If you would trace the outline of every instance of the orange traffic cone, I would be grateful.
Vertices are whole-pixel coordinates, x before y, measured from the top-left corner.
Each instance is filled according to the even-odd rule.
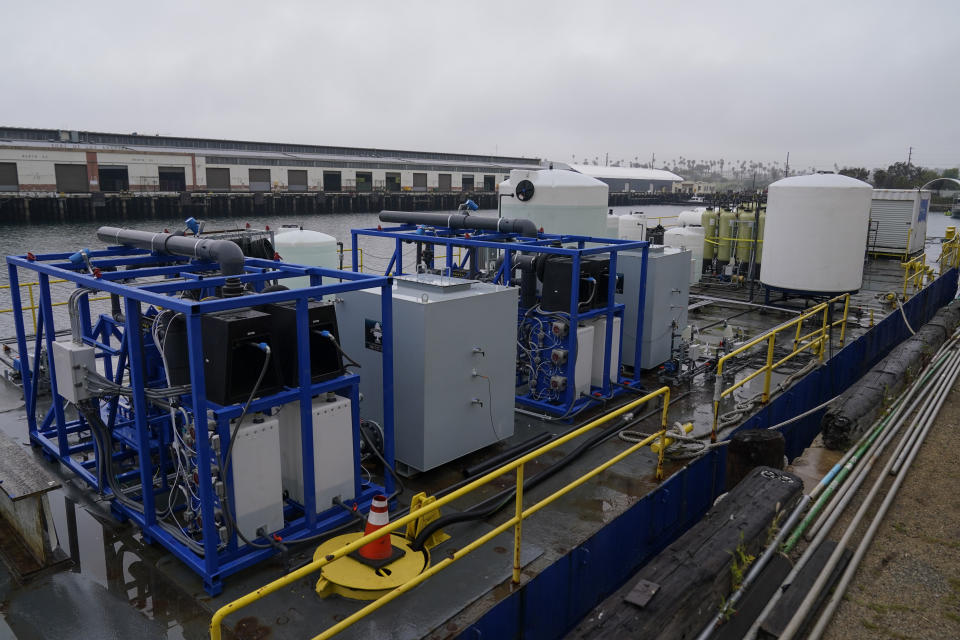
[[[386,496],[376,495],[373,499],[366,523],[364,535],[368,535],[380,529],[389,523],[389,516]],[[359,554],[369,560],[384,560],[390,558],[392,552],[391,535],[385,535],[380,538],[365,545],[359,549]]]

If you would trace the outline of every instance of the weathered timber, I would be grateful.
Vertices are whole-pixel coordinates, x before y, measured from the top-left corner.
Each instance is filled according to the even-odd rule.
[[[770,560],[761,573],[746,591],[729,617],[714,633],[710,640],[741,640],[747,632],[792,569],[792,564],[788,558],[781,554],[775,554]]]
[[[807,563],[786,590],[774,608],[762,623],[758,631],[757,637],[763,639],[778,639],[822,571],[837,545],[835,541],[827,540],[819,546]],[[845,549],[823,589],[806,615],[796,637],[804,637],[816,614],[844,570],[852,554],[849,549]]]
[[[741,554],[756,555],[767,541],[773,523],[779,512],[790,510],[802,493],[802,481],[794,475],[767,467],[758,467],[712,508],[702,520],[668,547],[637,573],[635,577],[592,611],[568,637],[573,638],[658,638],[674,640],[695,637],[720,609],[723,600],[732,590],[734,560]],[[630,602],[640,603],[651,591],[655,591],[642,607]],[[749,568],[741,565],[738,570],[745,575]],[[639,583],[641,593],[633,593]]]
[[[745,477],[754,467],[765,466],[783,470],[784,465],[785,441],[783,434],[778,431],[766,429],[747,429],[736,432],[732,437],[728,449],[726,472],[726,490],[730,490]]]

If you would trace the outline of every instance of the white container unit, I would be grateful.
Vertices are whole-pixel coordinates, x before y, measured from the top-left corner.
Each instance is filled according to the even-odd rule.
[[[785,290],[830,293],[840,293],[858,290],[862,282],[864,253],[866,248],[870,207],[873,189],[865,182],[837,174],[816,174],[782,179],[770,185],[764,234],[764,259],[761,265],[760,280],[767,286]]]
[[[694,284],[700,281],[702,274],[703,252],[705,233],[702,226],[690,226],[688,227],[675,227],[667,229],[664,234],[664,245],[688,251],[691,253],[690,276],[690,284]]]
[[[513,194],[514,197],[501,197],[501,216],[507,218],[527,218],[533,221],[547,233],[560,234],[583,235],[602,238],[607,236],[608,200],[608,186],[600,180],[569,170],[546,169],[542,170],[511,170],[509,179],[499,184],[499,194]]]
[[[642,241],[646,240],[646,234],[647,222],[646,215],[642,213],[631,213],[619,217],[618,228],[615,237],[626,240],[637,241]]]
[[[913,254],[924,249],[931,192],[914,189],[874,189],[870,210],[870,224],[867,244],[871,252],[905,253]]]
[[[284,262],[306,266],[315,266],[333,269],[339,269],[339,260],[337,240],[334,236],[311,230],[296,229],[281,232],[275,235],[274,242],[276,250]],[[301,288],[310,286],[309,277],[281,279],[281,284],[293,288]]]

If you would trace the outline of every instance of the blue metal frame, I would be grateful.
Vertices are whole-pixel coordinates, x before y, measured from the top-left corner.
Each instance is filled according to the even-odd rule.
[[[221,592],[224,578],[277,553],[275,548],[260,549],[238,544],[235,531],[222,550],[215,521],[216,495],[211,482],[198,482],[204,554],[198,554],[159,524],[154,506],[156,495],[168,490],[167,473],[170,468],[167,452],[172,425],[169,416],[149,411],[144,392],[152,383],[150,345],[145,346],[141,324],[146,303],[148,315],[158,306],[185,314],[192,394],[180,398],[183,405],[195,418],[194,425],[212,425],[224,447],[229,446],[230,420],[241,415],[242,405],[219,406],[205,398],[202,317],[208,313],[294,300],[296,304],[300,386],[253,400],[249,412],[263,411],[295,401],[300,401],[303,454],[304,505],[286,505],[284,529],[273,533],[290,542],[313,536],[349,521],[354,516],[337,507],[318,514],[313,507],[316,496],[311,401],[316,395],[332,391],[352,400],[356,502],[361,510],[367,509],[375,493],[394,491],[394,477],[385,472],[385,487],[363,483],[359,459],[359,376],[350,373],[318,384],[311,381],[307,308],[309,300],[350,291],[380,287],[382,292],[383,358],[383,423],[386,461],[394,465],[394,404],[391,278],[247,257],[239,281],[252,284],[257,294],[197,302],[177,296],[188,290],[200,290],[202,298],[227,281],[224,276],[209,274],[219,268],[215,263],[152,253],[127,247],[114,247],[90,253],[94,274],[80,272],[67,253],[7,257],[21,373],[31,442],[82,478],[90,487],[107,494],[110,488],[91,469],[100,469],[92,441],[76,441],[90,430],[83,417],[69,419],[56,385],[55,362],[47,358],[53,404],[39,424],[37,419],[38,389],[36,370],[43,344],[49,354],[55,339],[50,277],[63,279],[92,290],[119,295],[125,304],[123,323],[104,313],[92,324],[88,296],[81,296],[79,303],[82,338],[104,362],[104,374],[119,383],[128,369],[133,393],[132,402],[102,401],[100,412],[121,450],[111,453],[118,460],[138,460],[137,465],[118,478],[139,481],[142,512],[114,500],[112,507],[116,517],[136,521],[147,541],[158,541],[203,578],[204,587],[212,596]],[[21,269],[37,274],[40,290],[38,323],[34,345],[34,364],[31,368],[19,286]],[[211,460],[219,460],[208,428],[195,428],[198,477],[211,478]],[[260,292],[267,281],[309,275],[311,287],[284,291]],[[164,280],[135,287],[117,280],[160,276]],[[155,473],[164,478],[157,489],[143,491],[143,487],[154,487]],[[79,453],[94,454],[84,462],[75,457]],[[233,493],[232,472],[224,489]],[[123,271],[126,266],[145,266],[134,271]],[[324,286],[323,277],[337,280]]]
[[[477,273],[477,250],[483,248],[500,250],[504,261],[494,277],[494,283],[511,285],[513,256],[515,252],[558,255],[572,258],[572,272],[569,311],[563,313],[569,318],[568,351],[570,355],[564,367],[564,373],[568,382],[562,399],[558,402],[543,401],[530,396],[533,391],[515,396],[517,403],[557,416],[571,417],[591,405],[624,392],[623,386],[638,382],[621,374],[621,353],[612,354],[614,317],[623,318],[624,305],[615,303],[616,285],[620,275],[617,271],[617,257],[620,251],[642,251],[641,281],[637,292],[639,307],[636,331],[635,363],[641,362],[643,314],[648,260],[648,242],[574,235],[563,235],[540,233],[534,238],[512,233],[489,233],[430,227],[427,231],[423,226],[404,224],[399,226],[351,230],[353,272],[359,272],[359,236],[390,238],[395,241],[394,251],[385,270],[387,276],[404,275],[402,249],[404,242],[446,246],[446,269],[448,273],[456,269]],[[611,358],[616,357],[617,381],[612,385],[607,375],[603,375],[603,386],[591,388],[591,398],[578,398],[574,382],[575,376],[578,322],[602,316],[606,317],[604,343],[604,371],[610,371]],[[608,253],[610,262],[606,306],[580,312],[579,291],[581,261],[584,257]],[[468,250],[459,265],[454,265],[453,250],[456,246]],[[568,248],[561,245],[575,243],[577,248]],[[622,347],[623,322],[619,343]],[[432,258],[427,267],[435,268]]]
[[[528,640],[549,640],[564,637],[580,620],[626,582],[640,568],[702,518],[717,497],[725,491],[726,446],[711,451],[678,469],[663,483],[575,548],[501,600],[457,637],[479,640],[522,637]],[[736,430],[763,428],[779,423],[820,404],[848,388],[909,334],[899,314],[895,312],[836,354],[819,369],[809,374],[746,421]],[[929,321],[937,310],[957,295],[958,272],[953,268],[903,305],[912,325],[918,327]],[[787,439],[787,455],[791,460],[802,453],[820,430],[822,410],[780,429]]]

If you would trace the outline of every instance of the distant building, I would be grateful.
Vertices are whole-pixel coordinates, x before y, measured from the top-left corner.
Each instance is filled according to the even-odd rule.
[[[566,166],[573,170],[600,180],[608,184],[610,192],[648,192],[652,193],[673,192],[675,184],[682,182],[683,178],[671,172],[664,170],[641,168],[603,166],[572,164]]]
[[[98,192],[173,192],[196,191],[227,192],[369,192],[373,191],[492,192],[513,168],[540,168],[540,159],[531,158],[275,143],[92,132],[0,127],[0,191],[81,193]]]
[[[673,188],[673,193],[682,193],[694,195],[716,194],[717,188],[715,184],[706,182],[685,180],[678,183],[674,183]]]

